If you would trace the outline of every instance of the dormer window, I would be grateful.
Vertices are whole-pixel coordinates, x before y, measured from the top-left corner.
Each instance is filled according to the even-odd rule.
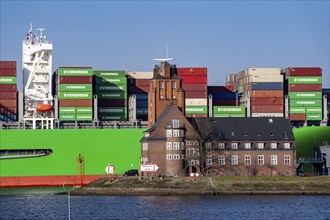
[[[144,136],[147,137],[149,137],[149,132],[146,132]]]
[[[231,132],[231,136],[235,136],[235,133],[233,132]]]
[[[270,136],[274,136],[273,132],[270,132]]]
[[[259,149],[263,149],[264,147],[264,143],[257,143],[258,150]]]
[[[239,143],[235,142],[231,144],[232,148],[233,149],[237,149],[238,148],[238,144]]]
[[[261,136],[261,134],[262,133],[258,132],[257,136]]]
[[[244,132],[244,136],[247,136],[247,132]]]
[[[288,139],[288,136],[286,130],[285,132],[284,130],[282,134],[284,139]]]
[[[174,119],[171,121],[172,127],[173,128],[179,128],[179,120],[178,119]]]

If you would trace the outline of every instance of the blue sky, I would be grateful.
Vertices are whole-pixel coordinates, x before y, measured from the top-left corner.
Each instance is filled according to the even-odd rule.
[[[94,70],[109,69],[119,69],[129,71],[151,71],[156,63],[153,58],[165,57],[165,46],[168,42],[169,57],[176,57],[175,64],[179,67],[208,67],[208,85],[224,85],[227,74],[236,73],[246,68],[253,67],[277,67],[282,68],[292,66],[302,67],[317,66],[323,68],[323,87],[329,87],[329,63],[330,57],[329,46],[329,0],[325,1],[146,1],[9,1],[1,0],[0,60],[16,60],[18,64],[18,73],[21,73],[22,42],[28,30],[30,21],[37,28],[44,27],[47,38],[53,42],[53,70],[61,66],[91,66]]]

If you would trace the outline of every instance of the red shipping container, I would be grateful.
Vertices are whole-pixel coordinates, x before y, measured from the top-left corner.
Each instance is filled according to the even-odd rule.
[[[7,115],[17,114],[17,106],[1,106],[0,104],[0,114]]]
[[[212,100],[213,107],[214,106],[238,106],[238,100]]]
[[[184,116],[189,117],[208,117],[208,114],[187,114]]]
[[[284,95],[282,90],[254,90],[250,92],[250,96],[251,98],[254,97],[282,97],[282,99]]]
[[[283,102],[283,97],[276,98],[260,97],[254,97],[252,98],[251,99],[251,104],[252,106],[261,105],[283,105],[284,101]]]
[[[0,69],[5,68],[12,68],[16,69],[16,61],[0,61]]]
[[[59,100],[59,106],[62,107],[92,107],[93,105],[93,100]]]
[[[16,68],[0,68],[0,76],[16,76]]]
[[[182,83],[182,88],[186,91],[192,90],[195,91],[193,90],[203,91],[207,91],[207,84],[205,83]]]
[[[0,84],[0,92],[13,92],[17,91],[17,85],[15,84]]]
[[[122,107],[127,106],[127,100],[121,99],[123,100],[119,99],[99,99],[98,102],[98,106],[101,107]]]
[[[59,79],[60,84],[91,84],[92,82],[92,76],[60,76]]]
[[[191,91],[185,91],[185,98],[207,98],[207,92],[205,91],[193,91],[189,90]]]
[[[206,77],[207,73],[207,68],[201,68],[197,67],[189,68],[191,67],[187,67],[185,68],[177,68],[177,73],[179,76],[184,75],[205,75]]]
[[[17,92],[1,92],[0,95],[0,99],[4,100],[8,99],[12,100],[17,98]]]
[[[318,67],[289,67],[291,68],[287,68],[287,75],[290,76],[322,76],[322,69]]]
[[[208,86],[207,89],[208,87],[208,92],[233,92],[234,88],[233,86]]]
[[[291,121],[305,121],[306,119],[306,114],[289,114],[289,117]]]
[[[182,75],[178,77],[182,79],[182,84],[189,83],[207,83],[207,76],[205,75]]]
[[[6,107],[7,106],[17,106],[17,100],[15,99],[10,99],[12,100],[8,99],[0,99],[0,106]]]
[[[322,92],[322,84],[289,84],[289,92],[298,92],[307,91]]]
[[[149,88],[149,79],[135,79],[135,83],[136,87],[140,87],[143,86],[141,87],[148,86]]]
[[[262,106],[258,105],[260,106],[252,106],[251,108],[251,112],[254,113],[283,113],[283,106],[281,105],[275,106],[277,105],[271,105],[267,106],[267,105]]]

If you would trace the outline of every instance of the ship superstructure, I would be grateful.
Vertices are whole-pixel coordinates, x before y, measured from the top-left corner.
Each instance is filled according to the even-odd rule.
[[[43,35],[44,28],[36,29],[40,31],[39,36],[33,33],[32,23],[30,25],[30,29],[26,36],[26,40],[23,41],[22,48],[23,55],[22,59],[24,95],[24,100],[23,121],[24,123],[28,122],[33,124],[33,128],[40,126],[43,128],[53,128],[53,111],[52,80],[52,52],[53,46],[51,42],[46,40],[46,36]]]

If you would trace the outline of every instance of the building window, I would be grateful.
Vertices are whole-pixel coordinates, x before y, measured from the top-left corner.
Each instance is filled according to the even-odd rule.
[[[172,154],[167,154],[166,156],[167,160],[172,160]]]
[[[185,137],[185,133],[184,130],[180,130],[181,136],[181,137]]]
[[[173,137],[179,137],[179,130],[173,130]]]
[[[143,151],[147,151],[148,149],[148,143],[144,142],[143,145]]]
[[[179,128],[179,120],[177,119],[172,119],[172,128]]]
[[[185,149],[184,142],[181,142],[181,150],[184,150]]]
[[[191,151],[191,155],[194,156],[195,156],[195,148],[192,148]]]
[[[284,139],[288,139],[288,136],[286,131],[283,131],[282,135]]]
[[[166,137],[172,137],[172,130],[167,130],[166,133]]]
[[[264,143],[257,143],[258,150],[259,149],[263,149],[264,147]]]
[[[238,156],[236,155],[232,155],[231,158],[231,164],[234,165],[238,165]]]
[[[219,162],[218,160],[219,165],[225,165],[225,155],[219,155]]]
[[[195,165],[195,163],[196,165],[195,160],[191,160],[191,165]]]
[[[186,155],[189,156],[190,156],[190,149],[189,147],[186,151]]]
[[[199,156],[199,150],[200,149],[196,148],[196,156]]]
[[[224,149],[225,147],[225,143],[218,143],[218,148],[220,149]]]
[[[206,165],[212,165],[212,156],[208,156],[206,160]]]
[[[290,165],[291,163],[290,159],[290,155],[284,155],[284,165]]]
[[[236,141],[235,143],[231,143],[232,149],[237,149],[238,147],[238,143]]]
[[[160,82],[159,85],[161,86],[159,86],[162,90],[164,87],[164,86],[163,82]]]
[[[146,132],[145,135],[145,137],[149,137],[149,132]]]
[[[277,149],[277,143],[273,142],[271,144],[271,149]]]
[[[258,155],[258,165],[264,165],[264,155]]]
[[[185,143],[186,141],[186,145],[191,145],[191,141],[186,140]]]
[[[180,142],[173,142],[173,150],[180,150]]]
[[[245,165],[251,165],[251,155],[245,155],[244,158]]]
[[[180,155],[178,154],[173,154],[173,160],[180,160]]]
[[[173,89],[176,88],[176,82],[172,82],[172,87]]]
[[[185,159],[185,155],[183,153],[181,156],[182,161],[183,160]]]
[[[277,155],[271,155],[271,165],[277,165]]]
[[[284,149],[290,149],[290,143],[286,142],[284,144]]]
[[[166,142],[166,150],[172,150],[172,142]]]
[[[206,149],[211,149],[212,147],[212,143],[209,143],[209,142],[205,144]]]
[[[245,143],[245,149],[251,149],[251,143]]]

